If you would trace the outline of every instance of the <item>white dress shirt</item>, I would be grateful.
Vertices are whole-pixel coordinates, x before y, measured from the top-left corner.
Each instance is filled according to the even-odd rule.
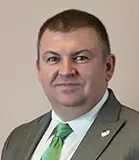
[[[82,116],[74,120],[66,122],[68,124],[69,124],[73,131],[64,141],[64,145],[63,145],[60,157],[60,160],[70,160],[77,148],[83,139],[85,135],[96,118],[99,111],[107,99],[108,97],[108,91],[107,89],[103,97],[102,98],[94,108]],[[54,135],[51,136],[51,134],[56,126],[60,123],[64,123],[56,114],[52,109],[52,120],[48,128],[44,134],[32,156],[31,160],[40,160],[42,155],[48,147]]]

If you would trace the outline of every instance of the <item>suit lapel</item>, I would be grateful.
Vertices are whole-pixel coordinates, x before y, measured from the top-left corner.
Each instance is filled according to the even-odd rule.
[[[121,104],[117,101],[112,92],[111,90],[110,93],[110,94],[108,99],[100,111],[96,119],[90,128],[86,135],[77,149],[74,154],[71,160],[88,160],[92,159],[93,160],[97,160],[101,155],[104,151],[109,145],[111,141],[114,137],[124,125],[125,123],[125,121],[123,120],[119,120],[119,115],[121,107]],[[102,135],[103,132],[106,135]],[[108,130],[108,133],[105,131]]]
[[[32,125],[32,127],[25,140],[25,144],[24,142],[23,147],[21,154],[18,155],[15,160],[30,160],[33,153],[36,147],[44,133],[48,127],[50,123],[51,119],[51,112],[49,112],[44,118],[39,121],[38,121]]]

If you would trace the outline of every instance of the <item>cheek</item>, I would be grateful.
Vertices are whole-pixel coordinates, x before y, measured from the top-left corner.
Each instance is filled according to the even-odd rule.
[[[50,72],[42,71],[41,70],[40,78],[41,76],[40,81],[40,82],[45,93],[49,100],[49,96],[52,94],[51,81],[51,73]]]
[[[93,86],[98,85],[101,83],[104,83],[106,75],[104,68],[105,67],[97,66],[93,66],[89,67],[82,69],[82,76],[86,82],[89,86],[92,85],[90,86],[95,85]]]
[[[52,75],[52,73],[50,72],[47,71],[49,70],[43,69],[40,71],[40,81],[42,85],[46,85],[50,83]]]

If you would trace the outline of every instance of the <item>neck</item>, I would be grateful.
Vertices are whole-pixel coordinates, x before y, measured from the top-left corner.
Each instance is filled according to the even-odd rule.
[[[102,105],[104,104],[108,97],[108,92],[107,90],[103,90],[105,91],[103,92],[99,95],[99,97],[92,98],[90,101],[87,101],[83,104],[82,104],[75,106],[65,106],[58,103],[51,103],[53,109],[59,118],[60,118],[65,122],[73,120],[78,118],[82,116],[88,112],[92,109],[97,105],[103,106]]]
[[[87,104],[83,104],[79,106],[63,106],[58,104],[54,104],[53,103],[52,107],[53,108],[56,114],[65,122],[70,121],[76,119],[80,117],[88,112],[97,105],[97,103],[101,100],[103,96],[100,96],[102,97],[98,99],[93,101],[93,103],[91,100],[91,102]],[[55,107],[53,107],[53,106],[57,106]]]
[[[80,117],[89,111],[90,110],[84,110],[80,108],[75,107],[77,108],[71,107],[60,107],[61,109],[60,110],[54,109],[55,112],[58,116],[59,117],[65,122],[70,121],[76,119]]]

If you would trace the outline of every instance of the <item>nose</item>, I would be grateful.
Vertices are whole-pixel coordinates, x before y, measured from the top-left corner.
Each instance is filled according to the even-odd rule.
[[[72,61],[68,59],[65,60],[64,59],[60,66],[59,73],[59,75],[65,76],[68,75],[74,76],[76,74],[76,70],[74,65]]]

